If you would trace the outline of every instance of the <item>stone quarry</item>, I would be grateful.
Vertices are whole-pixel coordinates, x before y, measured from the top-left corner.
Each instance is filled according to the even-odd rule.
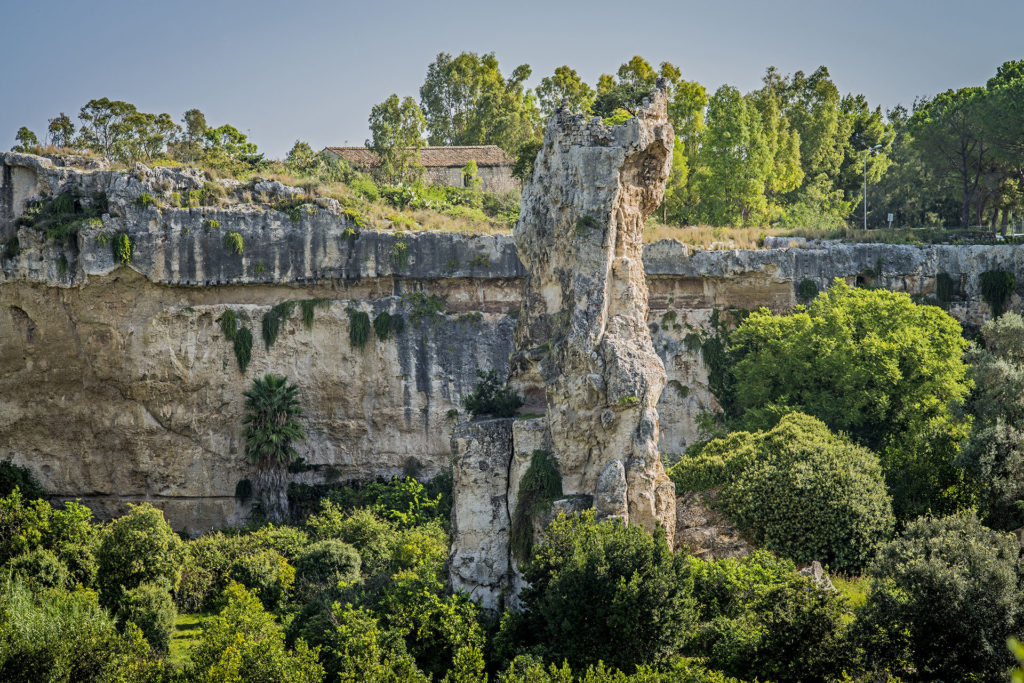
[[[699,437],[697,416],[715,408],[706,347],[734,310],[766,307],[782,312],[804,301],[807,287],[823,289],[834,279],[907,292],[923,301],[936,301],[944,281],[946,311],[974,330],[991,314],[980,292],[979,275],[990,270],[1013,271],[1018,285],[1008,304],[1019,311],[1024,301],[1024,247],[1008,245],[908,245],[771,242],[761,250],[694,251],[674,240],[642,245],[642,221],[658,203],[672,145],[658,94],[637,118],[617,128],[563,114],[551,119],[533,182],[525,188],[520,223],[513,236],[366,229],[333,200],[321,199],[286,214],[273,206],[299,191],[272,181],[211,181],[192,169],[136,167],[126,173],[12,152],[0,156],[0,457],[28,467],[57,498],[80,498],[102,517],[118,514],[131,502],[148,501],[164,509],[173,526],[191,534],[244,521],[250,509],[238,486],[253,474],[240,438],[245,388],[265,373],[283,374],[300,387],[307,440],[298,446],[304,465],[293,481],[310,484],[387,477],[415,471],[424,478],[456,465],[453,580],[488,605],[514,594],[518,580],[508,539],[521,481],[536,451],[551,453],[564,492],[549,513],[586,507],[694,542],[719,524],[686,499],[678,507],[661,465]],[[63,192],[87,202],[103,195],[106,207],[69,241],[50,239],[24,221],[27,208]],[[527,399],[518,419],[469,421],[461,401],[477,384],[477,370],[495,370]],[[352,311],[402,316],[405,329],[357,348],[350,342]],[[268,347],[260,337],[261,320],[284,301],[317,301],[311,327],[295,312],[282,321],[277,341]],[[252,361],[244,374],[219,323],[229,309],[253,332]],[[212,190],[220,194],[211,204],[174,204],[168,197]],[[131,247],[130,259],[116,258],[110,242],[123,236]],[[230,249],[226,234],[237,233],[245,248]]]

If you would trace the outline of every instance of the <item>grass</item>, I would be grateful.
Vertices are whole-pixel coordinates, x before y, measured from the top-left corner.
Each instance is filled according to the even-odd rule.
[[[839,593],[844,597],[851,608],[857,608],[862,606],[866,603],[870,590],[870,579],[865,576],[850,576],[838,574],[833,574],[828,576]]]
[[[169,646],[169,652],[167,658],[168,664],[179,669],[189,662],[191,650],[200,642],[203,627],[217,613],[211,612],[192,614],[179,614],[176,619]]]

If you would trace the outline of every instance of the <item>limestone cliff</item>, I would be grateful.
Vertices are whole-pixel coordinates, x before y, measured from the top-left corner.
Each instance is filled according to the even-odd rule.
[[[362,229],[330,200],[307,205],[293,218],[273,207],[295,189],[266,181],[218,184],[222,196],[205,206],[174,206],[173,195],[204,191],[212,181],[188,169],[138,167],[129,173],[63,166],[55,159],[0,153],[0,457],[31,467],[47,487],[64,497],[81,497],[102,515],[118,513],[127,502],[148,500],[164,508],[175,527],[194,532],[243,520],[248,507],[234,497],[237,482],[251,475],[240,444],[242,392],[256,375],[267,372],[286,374],[301,387],[309,437],[299,451],[312,469],[294,476],[308,483],[398,474],[417,463],[425,477],[449,465],[451,440],[463,396],[474,388],[477,368],[508,372],[525,272],[512,237]],[[977,326],[991,314],[980,293],[979,274],[997,269],[1014,271],[1018,285],[1009,305],[1019,311],[1024,303],[1024,246],[843,244],[706,252],[665,240],[643,249],[649,310],[645,320],[668,380],[657,404],[660,453],[679,453],[697,437],[696,415],[715,406],[700,340],[714,335],[713,315],[731,308],[792,308],[804,279],[824,288],[835,277],[907,292],[924,300],[936,296],[940,274],[952,285],[946,309],[967,326]],[[26,206],[66,191],[87,198],[102,192],[109,203],[96,224],[84,226],[69,244],[47,239],[36,229],[22,224]],[[376,313],[387,310],[407,318],[405,330],[359,349],[349,343],[349,308]],[[268,350],[259,336],[262,315],[284,300],[327,299],[309,330],[296,312],[285,322],[277,342]],[[252,364],[243,376],[217,321],[226,309],[235,309],[255,336]],[[520,419],[509,428],[521,454],[552,447],[542,419]],[[134,247],[129,263],[114,262],[109,237],[126,234]],[[445,305],[438,315],[416,316],[418,294],[440,298]],[[538,369],[532,406],[527,412],[546,412],[546,390]],[[510,496],[529,462],[513,458],[508,467]],[[238,232],[245,242],[242,255],[226,249],[225,233]],[[544,341],[516,357],[541,358]],[[163,206],[140,206],[144,192]],[[19,246],[14,254],[4,244],[14,236]]]
[[[537,452],[549,452],[560,475],[564,499],[575,508],[594,506],[599,519],[614,517],[653,530],[660,524],[671,539],[675,522],[675,489],[663,470],[658,451],[658,401],[665,383],[665,369],[654,349],[648,327],[648,294],[642,262],[642,233],[645,219],[660,204],[671,163],[673,132],[667,118],[665,90],[660,86],[634,117],[618,127],[560,110],[547,121],[544,143],[523,193],[520,218],[513,235],[526,271],[510,383],[531,398],[527,411],[540,410],[543,416],[520,421],[496,420],[475,427],[470,440],[458,433],[454,441],[455,496],[451,572],[452,586],[469,591],[486,607],[497,607],[503,594],[515,594],[516,583],[507,532],[509,518],[524,501],[516,499],[520,479]],[[481,543],[479,528],[494,532]],[[473,505],[475,499],[498,502]]]

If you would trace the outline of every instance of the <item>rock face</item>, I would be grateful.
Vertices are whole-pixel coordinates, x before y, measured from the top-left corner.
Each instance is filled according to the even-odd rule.
[[[671,539],[675,523],[675,491],[660,462],[657,404],[665,383],[665,369],[654,349],[648,327],[648,294],[642,262],[642,232],[645,219],[660,204],[671,163],[673,132],[667,119],[665,90],[659,87],[634,118],[621,126],[608,127],[600,120],[560,111],[548,120],[544,144],[523,194],[520,218],[513,235],[526,272],[522,307],[516,332],[510,383],[528,397],[527,411],[540,410],[545,417],[531,420],[530,435],[514,439],[510,462],[527,463],[536,450],[550,450],[561,478],[563,494],[570,500],[593,502],[599,518],[615,517],[653,531],[660,524]],[[482,556],[474,560],[487,566],[510,566],[507,549],[493,542],[488,548],[500,556]],[[454,533],[452,558],[462,557],[476,539]],[[468,467],[456,465],[456,489],[469,483],[469,476],[459,476]],[[454,568],[452,577],[455,588],[471,588]],[[517,498],[507,497],[508,510],[515,510]],[[469,447],[467,455],[487,449]],[[456,508],[455,527],[462,528]],[[479,495],[492,495],[487,487]]]
[[[450,441],[464,395],[474,388],[477,368],[507,373],[513,349],[514,380],[527,391],[526,412],[545,416],[514,421],[508,487],[513,502],[534,450],[557,451],[549,423],[547,367],[560,377],[567,357],[578,368],[598,368],[580,384],[598,403],[609,399],[608,380],[631,360],[581,357],[568,340],[576,304],[574,261],[550,262],[538,234],[529,263],[548,263],[523,295],[525,271],[512,236],[363,229],[331,199],[318,199],[291,216],[275,209],[275,201],[295,195],[295,189],[269,181],[213,183],[193,169],[136,167],[127,172],[23,154],[0,153],[0,457],[30,467],[48,489],[65,498],[80,497],[102,517],[120,513],[128,502],[149,501],[163,508],[175,528],[194,532],[243,521],[249,508],[233,496],[239,481],[253,476],[241,447],[242,394],[254,377],[270,372],[286,375],[301,388],[308,438],[299,449],[310,469],[293,477],[303,483],[387,477],[418,466],[423,477],[450,466]],[[698,437],[697,415],[716,407],[702,341],[714,339],[716,316],[735,308],[791,309],[804,279],[824,288],[836,277],[882,286],[928,300],[944,273],[953,287],[945,309],[970,328],[991,316],[980,293],[979,276],[987,270],[1012,270],[1018,283],[1009,308],[1024,307],[1024,246],[833,244],[760,250],[693,251],[678,242],[661,241],[642,250],[649,306],[646,318],[622,314],[615,286],[632,296],[614,251],[594,296],[609,309],[595,318],[594,337],[640,321],[646,325],[669,380],[656,405],[660,453],[680,453]],[[584,161],[583,175],[561,193],[545,188],[552,212],[540,225],[571,231],[571,259],[605,258],[604,243],[614,209],[587,210],[592,222],[568,215],[586,203],[606,207],[628,202],[630,181],[600,170],[630,168],[624,143],[634,132],[583,122],[546,153],[549,178],[571,154]],[[623,439],[621,456],[588,460],[577,470],[566,469],[565,490],[585,492],[554,505],[551,511],[596,506],[606,515],[634,514],[623,500],[619,464],[628,490],[633,443],[622,424],[642,419],[658,376],[635,394],[599,413]],[[70,244],[54,241],[20,220],[33,202],[69,192],[84,200],[102,193],[108,206],[97,224],[84,225]],[[404,330],[356,349],[349,341],[349,310],[398,313],[408,321]],[[308,330],[295,310],[270,349],[260,339],[261,318],[275,304],[313,298],[326,299]],[[243,376],[217,320],[231,308],[254,333],[251,366]],[[134,257],[128,264],[115,263],[108,239],[120,233],[131,239]],[[223,236],[230,230],[244,238],[243,254],[227,250]],[[424,296],[443,299],[443,311],[420,316]],[[560,439],[590,439],[561,422]],[[634,141],[653,134],[638,120]],[[153,196],[161,206],[142,206],[142,194]],[[635,243],[629,253],[630,274],[638,259]],[[187,202],[194,192],[214,201]],[[561,342],[550,330],[564,324]],[[590,232],[600,244],[583,243]]]
[[[676,499],[676,512],[677,516],[673,549],[677,551],[686,550],[689,554],[706,559],[718,559],[740,557],[747,555],[755,549],[742,536],[737,526],[714,507],[719,492],[713,490],[702,492],[685,492]]]

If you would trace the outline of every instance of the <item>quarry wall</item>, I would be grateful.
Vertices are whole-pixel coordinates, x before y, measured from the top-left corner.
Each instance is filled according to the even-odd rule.
[[[507,372],[524,276],[511,236],[361,230],[332,199],[305,206],[296,217],[255,204],[182,208],[139,205],[143,192],[201,189],[205,180],[189,169],[137,169],[131,173],[71,170],[29,155],[1,155],[0,236],[18,239],[16,254],[0,245],[0,457],[30,467],[47,488],[61,497],[80,498],[102,516],[116,514],[128,503],[147,500],[163,508],[175,527],[191,532],[243,521],[249,508],[235,497],[237,483],[251,475],[240,436],[245,391],[254,377],[270,372],[288,376],[302,391],[307,439],[298,449],[309,468],[293,476],[302,483],[381,477],[415,470],[428,477],[448,464],[452,432],[462,416],[461,398],[475,386],[477,368]],[[972,329],[991,315],[980,293],[979,274],[989,270],[1012,270],[1018,283],[1009,306],[1020,311],[1024,293],[1024,246],[830,244],[772,249],[692,252],[679,242],[662,241],[643,248],[650,309],[647,324],[669,382],[658,403],[661,453],[679,453],[697,437],[696,416],[715,406],[701,349],[728,309],[791,309],[808,280],[822,289],[835,278],[934,298],[940,273],[953,285],[946,310]],[[47,239],[35,229],[17,224],[30,197],[56,195],[71,188],[83,196],[103,191],[111,206],[98,222],[82,227],[70,245]],[[383,341],[372,337],[361,350],[349,341],[350,310],[401,315],[405,328]],[[267,350],[260,336],[262,314],[285,300],[324,299],[308,329],[297,310],[285,321],[275,344]],[[243,376],[217,320],[230,308],[253,333],[252,362]],[[292,190],[275,182],[227,189],[281,197]],[[109,240],[127,234],[133,249],[130,263],[116,260]],[[241,255],[229,248],[223,236],[236,231],[245,243]],[[423,305],[429,295],[444,301],[442,313]]]

